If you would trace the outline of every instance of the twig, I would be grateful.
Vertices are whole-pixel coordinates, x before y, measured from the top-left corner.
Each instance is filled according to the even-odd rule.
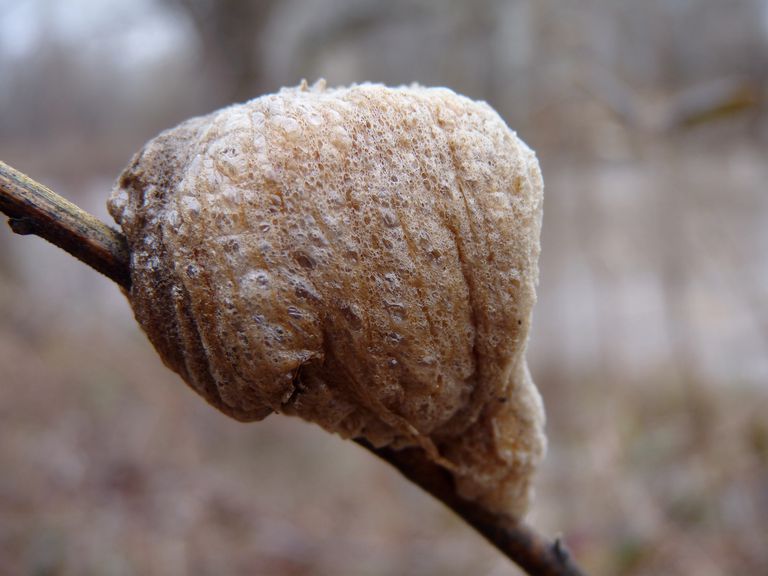
[[[15,233],[39,235],[110,278],[125,290],[130,290],[129,252],[125,239],[121,234],[42,185],[0,161],[0,211],[9,216],[9,224]],[[392,465],[407,478],[442,502],[528,573],[535,576],[585,576],[575,564],[560,540],[550,541],[526,525],[503,515],[490,513],[474,502],[463,499],[456,492],[452,477],[446,470],[431,462],[417,449],[394,450],[390,448],[375,448],[364,440],[358,438],[356,442]]]
[[[29,177],[0,161],[0,211],[9,216],[9,224],[13,231],[21,235],[34,234],[47,240],[111,279],[126,290],[130,288],[129,253],[124,236],[98,219]]]
[[[489,541],[500,551],[532,576],[586,576],[572,559],[568,550],[559,538],[553,542],[539,534],[531,527],[504,515],[490,513],[476,503],[462,498],[456,493],[454,481],[447,470],[428,460],[420,449],[395,450],[390,448],[375,448],[366,441],[357,438],[356,442],[392,465],[408,479],[442,502]]]

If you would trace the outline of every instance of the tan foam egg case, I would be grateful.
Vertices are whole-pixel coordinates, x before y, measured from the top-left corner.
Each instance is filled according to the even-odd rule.
[[[149,141],[121,175],[109,201],[109,210],[126,234],[132,251],[130,300],[137,319],[168,366],[216,408],[241,421],[260,420],[274,412],[297,415],[345,437],[364,437],[376,446],[419,447],[454,474],[460,494],[494,510],[522,516],[530,499],[532,475],[545,450],[543,409],[524,358],[535,292],[542,204],[542,180],[535,155],[487,104],[473,101],[444,88],[400,87],[365,84],[337,89],[301,85],[187,121]]]

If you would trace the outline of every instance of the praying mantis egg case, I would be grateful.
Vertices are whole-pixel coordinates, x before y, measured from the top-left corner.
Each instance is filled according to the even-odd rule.
[[[447,89],[364,84],[335,89],[304,84],[187,121],[149,141],[120,176],[109,200],[109,210],[126,234],[132,253],[130,301],[137,319],[167,365],[216,408],[241,421],[260,420],[274,412],[300,416],[344,437],[363,437],[376,446],[421,447],[432,460],[452,471],[460,494],[490,509],[522,517],[530,500],[532,475],[545,450],[543,405],[528,373],[524,356],[537,284],[543,184],[535,155],[488,105],[462,97]]]

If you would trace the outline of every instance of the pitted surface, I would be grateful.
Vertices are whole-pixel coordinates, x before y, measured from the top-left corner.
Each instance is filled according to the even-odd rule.
[[[491,108],[444,89],[394,88],[368,84],[336,89],[302,85],[188,121],[150,141],[121,175],[108,206],[128,238],[132,253],[131,302],[138,320],[166,363],[213,405],[239,420],[259,420],[274,412],[298,415],[346,437],[364,437],[376,445],[421,446],[433,459],[452,470],[462,495],[521,516],[529,501],[531,476],[544,451],[543,412],[539,396],[529,377],[524,355],[537,282],[542,185],[537,159]]]

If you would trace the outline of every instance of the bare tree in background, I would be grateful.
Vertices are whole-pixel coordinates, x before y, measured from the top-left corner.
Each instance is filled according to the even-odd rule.
[[[259,43],[270,19],[270,13],[277,2],[273,0],[161,0],[166,4],[187,14],[194,26],[201,46],[203,75],[216,81],[220,88],[216,96],[227,102],[248,100],[264,92],[265,76]]]

